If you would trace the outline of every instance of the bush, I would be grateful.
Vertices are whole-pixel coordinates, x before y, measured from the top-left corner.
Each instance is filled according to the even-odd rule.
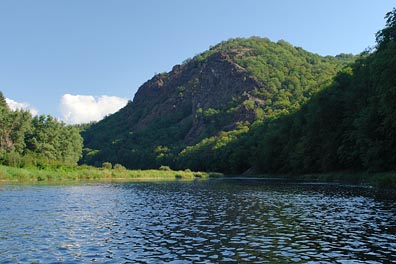
[[[15,167],[22,167],[23,165],[23,159],[21,155],[15,152],[11,152],[6,154],[5,155],[5,156],[3,164],[8,166]]]
[[[110,169],[111,170],[113,166],[112,165],[110,162],[103,162],[102,164],[102,168],[105,169]]]
[[[125,169],[127,168],[122,165],[117,163],[118,164],[115,164],[113,168],[116,170],[121,171],[127,170]]]
[[[168,166],[162,166],[164,165],[160,166],[159,170],[166,171],[171,171],[171,168]]]

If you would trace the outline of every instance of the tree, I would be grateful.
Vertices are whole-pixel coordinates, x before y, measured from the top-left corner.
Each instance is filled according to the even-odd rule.
[[[22,110],[13,111],[8,108],[4,95],[0,91],[0,164],[15,166],[25,166],[22,164],[27,164],[32,165],[38,161],[43,162],[58,162],[68,164],[76,164],[81,157],[82,151],[82,138],[79,133],[79,128],[68,126],[52,117],[43,115],[33,117],[28,111]]]
[[[376,33],[376,41],[379,49],[383,44],[384,44],[390,41],[395,40],[396,40],[396,8],[393,8],[393,10],[387,13],[385,17],[386,21],[386,25],[384,29],[381,30]]]
[[[0,90],[0,108],[4,108],[8,109],[8,105],[4,96],[2,92]]]

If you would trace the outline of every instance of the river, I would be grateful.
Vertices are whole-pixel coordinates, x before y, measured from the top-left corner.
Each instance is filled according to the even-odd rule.
[[[99,183],[84,183],[68,185],[0,185],[0,263],[217,263],[396,263],[396,200],[378,196],[372,189],[351,186],[291,183],[279,181],[249,180],[208,180],[187,182]]]

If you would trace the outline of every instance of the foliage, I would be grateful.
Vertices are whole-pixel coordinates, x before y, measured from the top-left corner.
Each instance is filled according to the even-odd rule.
[[[211,173],[186,171],[160,170],[127,170],[115,165],[113,170],[105,170],[84,165],[83,166],[61,165],[49,165],[44,171],[36,167],[18,168],[0,165],[0,182],[26,182],[51,181],[102,180],[156,180],[167,180],[165,181],[181,179],[186,180],[194,180],[198,178],[221,177],[222,175],[218,173]]]
[[[217,135],[209,138],[204,139],[194,146],[189,146],[182,150],[178,157],[178,165],[182,168],[190,168],[194,170],[217,171],[237,171],[247,169],[245,165],[247,163],[236,159],[239,153],[237,150],[241,147],[239,139],[250,130],[247,124],[243,125],[241,124],[238,129],[228,132],[221,132]]]
[[[377,32],[376,35],[377,47],[379,48],[387,43],[391,41],[395,41],[396,39],[396,8],[393,8],[393,10],[387,13],[385,17],[386,21],[386,25],[385,28]]]
[[[396,147],[396,81],[395,77],[396,61],[396,40],[392,35],[396,26],[395,19],[395,10],[387,14],[387,27],[377,33],[378,48],[371,54],[364,54],[353,64],[337,74],[332,84],[315,96],[299,111],[294,114],[274,121],[267,125],[260,128],[264,137],[260,139],[257,158],[255,165],[265,172],[286,173],[303,173],[341,171],[360,171],[365,170],[370,172],[391,171],[396,170],[396,157],[394,151]]]
[[[76,164],[81,157],[82,147],[82,139],[79,133],[78,129],[58,121],[52,117],[43,115],[33,117],[29,112],[21,110],[12,111],[8,107],[3,96],[0,92],[0,164],[18,167],[35,166],[41,166],[45,163],[53,163]]]
[[[113,168],[115,169],[113,170],[123,171],[127,169],[122,165],[117,163],[118,164],[115,164]]]
[[[159,170],[166,171],[171,171],[171,168],[169,166],[165,166],[161,165],[159,168]]]
[[[113,165],[109,162],[103,162],[102,164],[102,168],[105,169],[112,169],[113,167]]]

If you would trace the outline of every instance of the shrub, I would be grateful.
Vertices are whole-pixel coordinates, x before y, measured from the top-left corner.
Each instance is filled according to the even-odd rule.
[[[22,156],[15,152],[11,152],[6,154],[5,155],[5,159],[3,163],[8,166],[15,167],[22,167],[23,163],[23,159]]]
[[[112,169],[112,164],[109,162],[103,162],[102,164],[102,168],[105,169]]]
[[[160,166],[159,170],[166,171],[171,171],[171,168],[169,166],[165,166],[164,165]]]
[[[127,168],[122,165],[117,163],[118,164],[115,164],[113,168],[116,170],[121,171],[127,170],[125,169]]]

